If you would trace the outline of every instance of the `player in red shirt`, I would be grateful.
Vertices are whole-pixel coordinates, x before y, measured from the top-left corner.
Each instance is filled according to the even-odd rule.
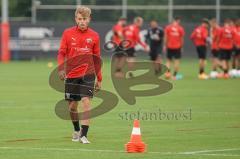
[[[123,31],[126,24],[126,18],[122,17],[120,17],[116,25],[114,25],[112,29],[113,33],[112,41],[113,39],[113,41],[117,46],[113,56],[115,65],[115,76],[118,77],[123,77],[122,68],[126,60],[125,57],[126,57],[123,52],[123,46],[121,46],[121,44],[123,41],[124,40]]]
[[[85,144],[90,143],[87,138],[88,129],[90,120],[87,115],[81,122],[81,129],[80,131],[78,112],[77,108],[78,106],[78,101],[82,101],[83,112],[86,112],[90,110],[90,100],[93,96],[94,88],[94,84],[96,90],[100,90],[101,86],[102,77],[99,63],[100,62],[96,63],[90,59],[96,57],[100,58],[100,44],[99,35],[95,31],[88,27],[90,21],[91,11],[88,7],[81,6],[76,9],[75,16],[76,26],[66,29],[63,34],[58,54],[59,76],[61,80],[65,80],[65,100],[69,101],[69,106],[70,114],[74,128],[74,132],[73,134],[72,141],[79,141]],[[98,77],[95,84],[95,75]]]
[[[222,67],[224,71],[223,77],[225,78],[229,78],[228,69],[229,71],[229,61],[231,58],[232,53],[234,45],[233,41],[234,35],[235,34],[233,29],[231,25],[231,21],[230,19],[226,19],[224,22],[224,26],[221,29],[219,36],[218,44],[220,51],[220,62]]]
[[[149,47],[145,42],[141,41],[140,36],[140,28],[142,27],[143,23],[143,18],[139,17],[135,17],[134,20],[133,24],[127,26],[124,30],[124,40],[129,41],[129,45],[127,47],[125,51],[128,57],[127,56],[127,61],[129,70],[132,70],[133,66],[134,68],[135,56],[135,47],[138,43],[139,44],[143,47],[146,52],[149,52]],[[129,72],[129,77],[133,77],[133,76],[132,72]]]
[[[196,48],[198,54],[199,62],[199,79],[208,79],[208,77],[205,73],[204,71],[206,58],[207,52],[207,46],[208,30],[209,24],[208,20],[204,18],[202,21],[201,25],[195,28],[191,35],[191,39],[193,42]]]
[[[221,29],[219,25],[217,23],[215,18],[213,18],[212,20],[211,18],[210,24],[211,28],[210,29],[211,47],[212,59],[212,70],[211,74],[216,74],[216,75],[218,74],[217,69],[219,65],[219,51],[218,42],[220,30]]]
[[[170,24],[165,27],[164,34],[164,52],[168,51],[167,52],[167,60],[166,65],[168,68],[168,69],[165,75],[167,79],[171,78],[171,74],[170,69],[172,61],[173,58],[174,60],[174,73],[172,79],[178,79],[182,78],[178,74],[182,48],[184,44],[184,38],[185,32],[183,28],[180,24],[181,21],[179,17],[176,17],[171,24]]]
[[[234,49],[235,47],[232,63],[232,68],[236,75],[236,70],[239,75],[238,76],[240,75],[240,19],[237,19],[235,23],[234,32]]]

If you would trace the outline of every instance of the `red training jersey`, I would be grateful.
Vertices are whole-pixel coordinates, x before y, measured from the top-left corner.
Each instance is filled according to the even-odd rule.
[[[233,49],[233,43],[234,31],[232,27],[230,26],[224,26],[226,27],[222,27],[220,31],[219,38],[219,48],[222,49],[230,50]]]
[[[218,50],[218,42],[220,31],[221,28],[219,26],[215,26],[217,27],[211,28],[211,34],[210,32],[211,38],[211,43],[212,41],[211,45],[211,49],[214,50]]]
[[[237,26],[235,30],[234,41],[234,45],[235,43],[236,48],[240,49],[240,26],[239,26],[238,27]]]
[[[200,26],[197,27],[197,29],[196,27],[192,33],[190,38],[192,39],[190,40],[193,40],[195,46],[206,46],[207,44],[208,31],[207,28],[202,25]]]
[[[168,24],[170,25],[166,26],[165,30],[164,30],[167,41],[166,42],[167,48],[172,49],[178,49],[182,48],[183,44],[183,38],[185,34],[185,32],[182,26],[178,24]]]
[[[99,35],[95,31],[90,28],[84,31],[82,31],[81,31],[77,26],[66,29],[63,33],[58,54],[58,62],[59,70],[65,70],[67,78],[77,78],[82,77],[89,74],[94,74],[98,77],[97,78],[98,81],[102,81],[101,67],[100,56],[100,40]]]
[[[113,25],[112,32],[113,30],[113,35],[112,40],[119,45],[123,39],[123,31],[124,27],[122,25],[118,24],[117,23],[114,27]]]
[[[137,25],[133,24],[125,27],[123,32],[124,36],[124,40],[128,40],[130,42],[130,46],[131,48],[137,46],[135,45],[139,44],[143,47],[145,48],[147,47],[146,43],[145,43],[141,41],[139,33],[140,33],[140,29]]]

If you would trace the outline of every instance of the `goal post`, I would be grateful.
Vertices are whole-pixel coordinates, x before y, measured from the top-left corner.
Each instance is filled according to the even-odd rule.
[[[2,14],[1,31],[1,61],[6,63],[9,62],[10,58],[9,42],[10,38],[9,39],[10,35],[10,28],[8,20],[8,0],[2,0]]]

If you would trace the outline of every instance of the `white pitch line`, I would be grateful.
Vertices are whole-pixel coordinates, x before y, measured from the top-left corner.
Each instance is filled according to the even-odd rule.
[[[208,150],[194,151],[186,152],[182,152],[182,154],[196,154],[205,153],[218,152],[233,151],[235,151],[240,150],[240,148],[233,148],[231,149],[224,149],[212,150]]]
[[[0,147],[0,149],[11,150],[32,150],[49,151],[74,151],[91,152],[101,152],[118,153],[125,153],[125,151],[114,150],[110,150],[92,149],[88,149],[80,148],[76,149],[64,148],[51,148],[37,147],[33,148],[27,147]],[[226,149],[210,150],[193,151],[189,152],[152,152],[145,152],[151,154],[169,155],[199,155],[218,156],[222,156],[231,157],[229,156],[235,157],[239,157],[240,155],[236,154],[211,154],[211,152],[220,152],[231,151],[235,151],[240,150],[240,148],[234,148],[230,149]],[[205,154],[208,153],[210,154]]]
[[[39,150],[54,151],[79,151],[94,152],[114,152],[114,153],[118,152],[121,153],[126,151],[109,150],[92,149],[86,149],[80,148],[76,149],[62,148],[51,148],[37,147],[33,148],[25,147],[0,147],[0,149],[15,150]]]
[[[102,152],[119,153],[126,153],[126,151],[113,150],[109,150],[93,149],[86,149],[80,148],[76,149],[64,148],[50,148],[38,147],[34,148],[28,147],[0,147],[0,149],[11,150],[32,150],[49,151],[75,151],[92,152]],[[177,155],[177,153],[173,152],[145,152],[148,153],[154,154],[155,153],[163,155],[175,155],[173,154]]]
[[[239,157],[240,155],[234,154],[194,154],[192,155],[197,155],[210,156],[217,156],[230,157]]]

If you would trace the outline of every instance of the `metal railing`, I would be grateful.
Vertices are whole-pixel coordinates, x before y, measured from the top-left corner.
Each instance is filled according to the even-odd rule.
[[[215,10],[215,15],[218,22],[220,22],[221,16],[221,11],[224,10],[240,10],[240,5],[221,5],[221,1],[219,0],[215,0],[215,5],[174,5],[174,0],[168,0],[168,5],[127,5],[127,0],[122,0],[122,5],[85,5],[87,6],[94,10],[121,10],[122,12],[122,16],[127,17],[127,11],[130,10],[167,10],[168,12],[168,22],[172,21],[174,14],[174,10],[183,10],[181,11],[188,10]],[[81,0],[76,0],[76,5],[42,5],[40,1],[38,0],[32,0],[32,23],[36,23],[37,19],[37,10],[72,10],[76,9],[77,5],[81,5]]]

